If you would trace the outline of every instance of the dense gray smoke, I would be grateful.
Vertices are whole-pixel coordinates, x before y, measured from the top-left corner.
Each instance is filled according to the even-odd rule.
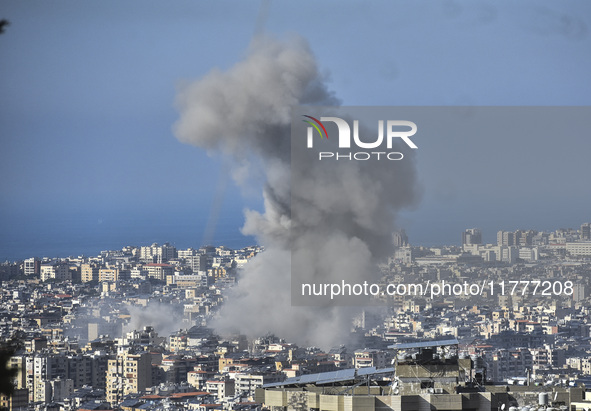
[[[243,233],[255,236],[266,249],[246,266],[236,287],[231,291],[215,325],[221,330],[239,331],[254,336],[270,332],[294,342],[325,347],[341,342],[349,332],[356,309],[351,307],[291,307],[291,255],[304,256],[310,263],[311,276],[324,282],[347,280],[364,282],[370,278],[375,257],[388,255],[395,211],[414,203],[416,196],[415,171],[412,159],[398,162],[395,177],[380,164],[377,168],[352,166],[344,172],[337,168],[331,169],[317,162],[296,169],[290,166],[290,128],[292,107],[300,105],[323,106],[338,106],[336,98],[327,90],[314,58],[305,41],[299,38],[282,41],[258,36],[253,42],[245,59],[226,72],[214,71],[180,90],[177,102],[181,114],[174,131],[179,140],[212,151],[220,151],[231,158],[237,170],[250,172],[258,166],[265,178],[264,199],[264,213],[246,210]],[[307,188],[305,183],[296,190],[289,186],[294,176],[304,182],[310,180],[312,185]],[[292,215],[294,203],[298,205],[298,216]],[[237,181],[242,184],[246,179],[242,173]]]
[[[152,326],[157,333],[161,336],[167,336],[177,331],[181,328],[187,328],[187,326],[178,326],[183,316],[182,307],[154,302],[151,302],[145,306],[126,305],[124,308],[130,314],[130,320],[123,328],[123,337],[127,333],[135,330],[140,331],[146,326]]]

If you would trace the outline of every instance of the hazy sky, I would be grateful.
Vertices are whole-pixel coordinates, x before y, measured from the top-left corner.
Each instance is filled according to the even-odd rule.
[[[43,227],[57,237],[70,236],[59,230],[70,223],[68,215],[88,215],[98,226],[109,220],[125,221],[126,232],[145,232],[145,242],[167,240],[188,246],[185,222],[207,221],[215,192],[224,192],[221,221],[239,227],[244,206],[261,207],[257,189],[241,193],[227,178],[223,162],[175,139],[172,128],[179,115],[174,102],[177,88],[185,81],[193,81],[213,69],[226,70],[243,57],[257,24],[278,38],[298,34],[308,41],[331,88],[345,105],[591,105],[591,3],[584,1],[465,1],[401,2],[323,1],[273,2],[260,14],[261,2],[213,1],[31,1],[3,0],[0,15],[11,23],[0,37],[0,258],[9,257],[11,244],[36,238],[36,227]],[[497,229],[573,227],[591,219],[591,192],[589,188],[591,139],[575,139],[566,147],[537,144],[534,136],[526,136],[512,147],[490,149],[490,140],[434,151],[427,148],[419,155],[418,167],[424,194],[418,209],[406,212],[401,222],[413,242],[433,243],[458,242],[463,228],[482,227],[489,242]],[[150,232],[149,223],[160,224],[158,236]],[[84,226],[85,233],[92,237],[95,226]],[[204,233],[192,233],[198,244]]]

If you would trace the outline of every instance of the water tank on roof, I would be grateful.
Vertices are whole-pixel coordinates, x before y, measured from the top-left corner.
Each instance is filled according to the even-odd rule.
[[[543,392],[538,394],[538,404],[541,405],[547,405],[548,403],[548,394],[547,392]]]

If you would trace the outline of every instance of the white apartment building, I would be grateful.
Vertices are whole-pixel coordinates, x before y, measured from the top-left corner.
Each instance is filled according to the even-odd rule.
[[[583,241],[579,242],[566,242],[566,252],[572,255],[585,256],[591,256],[591,241]]]

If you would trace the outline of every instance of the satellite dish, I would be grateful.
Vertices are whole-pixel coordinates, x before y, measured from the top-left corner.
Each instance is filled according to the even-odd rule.
[[[506,406],[506,404],[502,404],[501,407],[501,409],[502,411],[505,410]]]
[[[554,396],[553,401],[556,401],[557,400],[558,392],[555,392]]]
[[[396,388],[393,390],[393,394],[396,395],[400,394],[399,393],[399,389],[397,388]]]

